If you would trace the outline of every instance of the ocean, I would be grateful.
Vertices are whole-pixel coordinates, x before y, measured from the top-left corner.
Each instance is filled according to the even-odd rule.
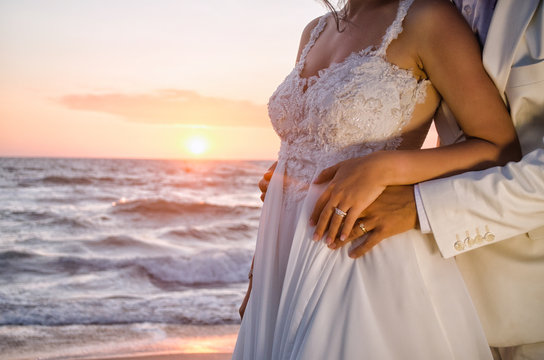
[[[82,356],[125,346],[134,350],[155,344],[159,350],[172,348],[160,346],[181,334],[190,336],[221,335],[235,332],[240,321],[238,309],[247,288],[247,275],[254,250],[261,205],[257,183],[272,161],[143,160],[119,159],[4,158],[0,158],[0,359],[58,358]]]

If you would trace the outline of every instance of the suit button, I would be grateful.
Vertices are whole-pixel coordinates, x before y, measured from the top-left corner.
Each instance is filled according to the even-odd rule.
[[[491,233],[488,226],[486,224],[485,229],[486,233],[484,235],[484,239],[489,242],[490,242],[494,241],[495,237],[495,235]]]
[[[465,232],[466,236],[466,238],[465,236],[463,247],[468,246],[468,247],[472,247],[474,245],[474,241],[473,240],[470,236],[469,230]]]
[[[461,251],[465,249],[465,244],[461,241],[457,241],[456,243],[455,241],[454,247],[457,251]]]

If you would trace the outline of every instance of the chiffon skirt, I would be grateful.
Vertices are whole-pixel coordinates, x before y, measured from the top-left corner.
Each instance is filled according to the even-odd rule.
[[[252,291],[241,326],[233,356],[234,360],[299,359],[317,360],[392,359],[444,360],[449,359],[492,359],[482,328],[463,281],[452,259],[443,259],[433,243],[433,239],[414,230],[384,240],[369,253],[355,260],[348,257],[349,245],[335,251],[329,250],[324,241],[312,242],[313,228],[308,223],[311,211],[324,186],[312,185],[304,199],[286,207],[283,189],[284,167],[280,162],[272,178],[262,211],[255,256]]]

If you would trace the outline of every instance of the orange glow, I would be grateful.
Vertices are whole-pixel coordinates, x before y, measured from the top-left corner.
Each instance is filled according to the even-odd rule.
[[[293,66],[292,61],[303,25],[324,12],[318,2],[291,2],[284,0],[272,6],[267,3],[253,2],[254,6],[232,6],[231,2],[216,2],[218,17],[206,27],[201,26],[209,16],[209,4],[204,1],[163,1],[150,12],[148,3],[121,0],[105,12],[99,2],[59,0],[53,5],[44,2],[0,1],[0,50],[0,156],[183,159],[276,159],[280,142],[269,122],[266,103],[274,90]],[[186,148],[186,140],[194,131],[192,127],[200,127],[202,135],[208,142],[208,148],[199,155]],[[179,36],[192,33],[197,27],[200,31],[198,41],[192,36]],[[297,16],[285,17],[285,5]],[[282,26],[269,31],[274,25],[281,22]]]
[[[176,340],[176,345],[172,344],[176,351],[183,353],[231,353],[233,350],[236,342],[237,334],[230,334],[224,335],[202,337],[191,337],[179,339]]]

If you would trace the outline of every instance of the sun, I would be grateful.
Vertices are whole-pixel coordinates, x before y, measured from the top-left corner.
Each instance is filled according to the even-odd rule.
[[[199,155],[205,153],[208,148],[208,144],[209,146],[207,139],[204,138],[199,136],[193,136],[186,141],[186,147],[189,152],[194,155]]]

